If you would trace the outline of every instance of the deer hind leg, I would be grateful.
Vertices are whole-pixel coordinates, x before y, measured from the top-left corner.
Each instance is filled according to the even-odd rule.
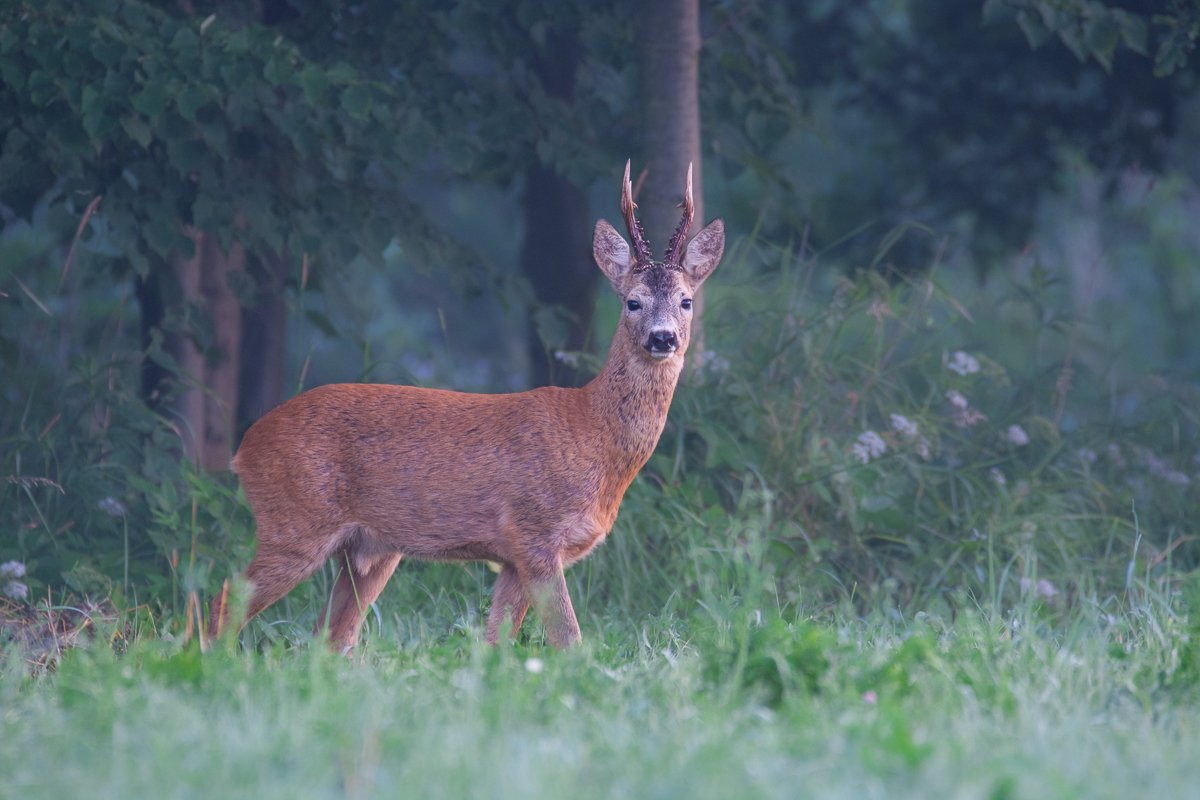
[[[313,633],[319,635],[328,626],[329,643],[333,649],[348,652],[357,642],[360,629],[367,609],[378,597],[401,561],[401,554],[389,554],[363,558],[355,556],[351,550],[343,550],[339,557],[340,573],[329,600]]]
[[[530,604],[529,598],[516,569],[512,564],[505,564],[494,585],[492,602],[486,629],[486,642],[496,645],[500,629],[506,615],[511,623],[510,635],[515,639]]]
[[[561,559],[556,558],[548,562],[538,560],[525,564],[523,577],[526,590],[546,629],[548,639],[553,646],[563,648],[579,643],[582,638],[567,588]]]
[[[253,592],[240,627],[266,608],[280,599],[324,564],[338,545],[340,537],[315,530],[285,530],[260,522],[256,553],[244,574],[253,587]],[[227,609],[221,608],[222,615],[227,615]]]

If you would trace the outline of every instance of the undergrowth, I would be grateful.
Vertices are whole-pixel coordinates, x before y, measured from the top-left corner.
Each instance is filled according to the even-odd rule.
[[[1068,315],[1062,289],[1036,273],[967,293],[937,265],[915,279],[884,270],[890,237],[872,270],[846,276],[820,256],[744,239],[727,257],[707,295],[707,353],[684,377],[658,450],[629,493],[609,541],[569,575],[581,620],[602,611],[626,622],[679,615],[764,592],[781,614],[796,608],[848,608],[906,619],[920,612],[952,617],[968,604],[1003,610],[1036,599],[1049,615],[1068,615],[1083,603],[1120,603],[1136,583],[1168,597],[1195,568],[1200,548],[1189,511],[1200,500],[1195,386],[1111,359],[1090,332],[1095,323]],[[44,359],[37,343],[68,335],[55,329],[56,275],[37,280],[22,285],[47,314],[25,303],[18,314],[0,316],[0,337],[13,380],[0,389],[0,525],[16,534],[0,540],[0,563],[20,565],[24,602],[53,606],[65,596],[110,600],[118,608],[142,608],[162,634],[194,634],[203,600],[250,560],[253,521],[232,476],[200,474],[181,458],[173,420],[149,410],[138,397],[139,365],[158,351],[138,348],[130,299],[94,277],[81,277],[72,297],[101,295],[103,313],[84,317],[88,347],[71,338],[60,359]],[[403,640],[421,640],[430,633],[422,608],[450,600],[462,611],[455,625],[476,626],[492,579],[486,565],[404,565],[369,623],[408,617],[394,629]],[[263,640],[295,639],[309,626],[335,575],[326,569],[254,628]]]

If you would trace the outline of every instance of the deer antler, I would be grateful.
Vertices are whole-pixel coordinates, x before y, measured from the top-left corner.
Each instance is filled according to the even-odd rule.
[[[622,186],[621,209],[634,250],[635,264],[640,267],[648,267],[653,260],[649,246],[646,241],[643,227],[635,216],[636,205],[633,200],[630,176],[630,161],[627,159]]]
[[[694,217],[694,211],[692,165],[689,162],[684,197],[681,206],[684,210],[682,218],[669,242],[664,259],[665,264],[679,265],[682,248],[687,239]]]

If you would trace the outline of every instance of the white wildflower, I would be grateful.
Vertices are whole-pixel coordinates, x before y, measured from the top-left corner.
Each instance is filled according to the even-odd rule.
[[[1029,444],[1030,439],[1026,431],[1019,425],[1013,424],[1008,427],[1006,433],[1007,440],[1013,445],[1017,447],[1022,447]]]
[[[1077,456],[1082,463],[1090,465],[1095,463],[1098,458],[1097,452],[1090,448],[1084,447],[1077,450]]]
[[[1106,454],[1109,460],[1118,468],[1124,468],[1126,464],[1122,451],[1119,445],[1115,443],[1109,443],[1106,448]]]
[[[126,515],[126,509],[121,501],[113,497],[109,496],[104,498],[98,502],[98,508],[107,514],[112,517],[120,517]]]
[[[1003,487],[1007,485],[1007,479],[1004,473],[999,469],[993,466],[989,471],[989,476],[994,483],[998,486]]]
[[[554,358],[558,361],[570,367],[579,367],[579,355],[578,353],[561,350],[556,350],[554,353]]]
[[[953,407],[953,413],[955,424],[959,427],[968,428],[986,419],[986,416],[977,410],[969,407],[969,402],[961,393],[955,390],[950,390],[944,395]]]
[[[29,589],[27,585],[19,579],[26,575],[26,567],[24,563],[13,560],[0,564],[0,579],[3,583],[0,593],[9,598],[19,600],[23,600],[28,597]]]
[[[866,464],[872,460],[881,456],[886,452],[886,443],[879,434],[873,431],[866,431],[858,436],[856,443],[850,448],[854,455],[861,463]]]
[[[1148,448],[1136,447],[1135,453],[1151,474],[1175,485],[1186,486],[1190,484],[1190,477],[1183,472],[1175,469],[1164,459]]]
[[[525,669],[532,674],[540,674],[544,668],[544,663],[542,659],[531,657],[526,660],[524,664]]]
[[[963,376],[979,372],[980,366],[976,358],[963,351],[960,350],[955,352],[950,360],[947,364],[947,368]]]
[[[891,428],[906,440],[915,441],[915,451],[924,460],[928,460],[930,456],[930,443],[925,437],[920,435],[918,424],[903,415],[892,413],[890,417]]]
[[[875,319],[877,324],[882,324],[883,317],[889,317],[893,316],[892,312],[887,303],[878,299],[874,299],[868,309],[867,313]]]
[[[916,423],[902,415],[894,413],[890,415],[890,422],[892,429],[906,438],[910,439],[915,438],[919,435],[919,429]]]
[[[1161,477],[1169,483],[1179,486],[1189,486],[1191,481],[1188,475],[1178,470],[1171,469],[1163,473]]]
[[[1022,592],[1027,593],[1032,590],[1039,599],[1046,600],[1051,600],[1060,593],[1058,588],[1049,580],[1042,578],[1034,582],[1027,578],[1021,578],[1019,583]]]

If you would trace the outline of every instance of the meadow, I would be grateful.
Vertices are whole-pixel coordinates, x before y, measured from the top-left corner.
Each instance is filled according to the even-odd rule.
[[[686,620],[655,618],[632,622],[589,613],[584,647],[561,653],[530,643],[490,648],[451,602],[419,609],[426,625],[450,624],[455,632],[402,639],[388,623],[349,661],[316,647],[239,648],[231,642],[210,653],[145,636],[118,657],[102,644],[67,652],[53,677],[31,682],[20,659],[10,658],[0,688],[4,710],[0,757],[7,797],[247,795],[270,797],[400,796],[405,797],[931,797],[1026,798],[1189,796],[1199,778],[1200,714],[1195,703],[1200,666],[1197,631],[1154,600],[1140,599],[1120,609],[1079,611],[1057,628],[1046,625],[1033,604],[1003,615],[976,609],[948,619],[926,614],[899,620],[832,613],[814,617],[746,606],[698,613]]]
[[[731,255],[709,302],[709,356],[679,391],[661,448],[629,494],[610,540],[568,575],[585,641],[577,650],[554,651],[532,618],[515,643],[488,648],[481,629],[493,576],[487,565],[403,565],[367,620],[362,643],[349,659],[330,655],[308,633],[335,576],[331,566],[236,636],[202,652],[196,635],[207,595],[249,558],[253,524],[232,478],[196,472],[153,447],[110,454],[130,467],[73,479],[98,435],[84,413],[47,428],[33,414],[10,433],[9,471],[41,454],[49,484],[28,481],[6,495],[9,520],[20,520],[29,566],[60,565],[71,594],[26,574],[27,599],[5,606],[0,763],[5,797],[166,795],[497,797],[1187,797],[1200,778],[1200,622],[1191,517],[1197,482],[1187,425],[1195,388],[1184,382],[1124,403],[1146,380],[1105,354],[1105,327],[1056,315],[1055,293],[1011,283],[961,300],[936,272],[915,281],[823,271],[815,258],[742,242]],[[108,373],[100,370],[79,403],[111,402],[106,441],[131,441],[147,420],[137,406],[103,390]],[[86,569],[78,554],[90,545],[108,570]],[[791,266],[762,274],[764,261]]]

